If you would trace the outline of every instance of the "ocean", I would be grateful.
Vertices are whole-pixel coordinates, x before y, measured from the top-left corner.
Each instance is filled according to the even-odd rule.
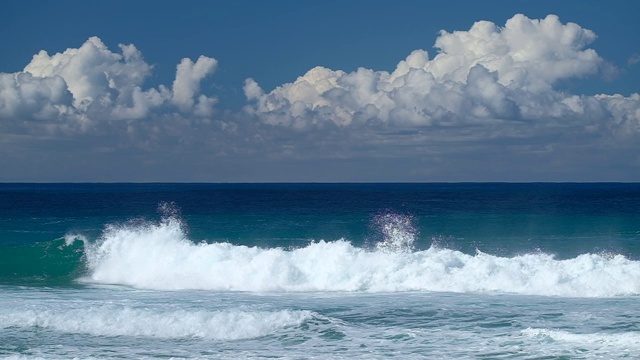
[[[423,184],[0,184],[0,359],[387,359],[593,359],[636,358],[640,352],[640,184],[610,183],[431,183]]]

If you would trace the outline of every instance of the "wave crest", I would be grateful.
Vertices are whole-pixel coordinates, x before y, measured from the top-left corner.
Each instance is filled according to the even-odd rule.
[[[185,310],[159,311],[127,307],[104,306],[79,309],[54,309],[13,311],[9,313],[0,313],[0,328],[15,327],[40,327],[68,333],[83,333],[98,336],[140,336],[162,338],[181,338],[190,337],[220,340],[235,340],[260,337],[274,333],[287,327],[298,326],[314,316],[311,311],[258,311],[236,310],[212,311],[189,311]]]
[[[470,292],[495,292],[547,296],[602,297],[640,294],[640,262],[630,260],[621,255],[584,254],[572,259],[557,260],[551,255],[540,253],[509,257],[501,257],[479,252],[473,255],[435,246],[423,251],[389,251],[390,247],[382,246],[369,250],[357,247],[345,240],[313,242],[302,248],[287,250],[279,248],[266,249],[222,243],[194,243],[187,238],[179,220],[170,217],[157,224],[108,226],[98,242],[84,245],[89,275],[80,280],[88,283],[117,284],[146,289],[178,290],[185,289],[198,289],[222,291],[281,292],[341,291],[390,292],[403,291]],[[411,236],[400,237],[399,243],[405,245],[411,244]],[[391,226],[389,234],[397,234]]]

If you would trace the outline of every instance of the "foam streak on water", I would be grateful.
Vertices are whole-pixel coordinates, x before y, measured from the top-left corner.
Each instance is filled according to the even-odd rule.
[[[615,334],[599,333],[590,333],[582,334],[559,330],[527,328],[521,332],[525,336],[534,338],[543,341],[551,341],[559,343],[576,344],[593,349],[603,349],[610,347],[632,349],[635,351],[640,351],[640,333],[636,332],[628,332]]]
[[[383,246],[370,249],[355,247],[345,240],[313,242],[302,248],[292,249],[247,247],[223,243],[194,243],[187,239],[180,222],[172,217],[158,224],[149,224],[108,227],[100,240],[93,244],[87,243],[85,250],[89,273],[81,281],[88,283],[115,284],[144,289],[176,290],[190,289],[225,291],[276,292],[316,292],[320,291],[379,292],[420,291],[451,292],[488,292],[533,295],[578,297],[605,297],[640,294],[640,262],[630,260],[621,255],[595,254],[584,254],[572,259],[557,260],[551,255],[540,253],[509,257],[501,257],[479,252],[473,255],[434,246],[424,251],[407,251],[412,234],[398,233],[399,239],[394,246]],[[398,226],[388,229],[391,235],[398,232]]]
[[[412,292],[406,293],[291,293],[265,294],[230,292],[184,291],[142,291],[123,288],[93,287],[74,290],[0,287],[4,296],[0,300],[0,358],[47,359],[90,358],[185,358],[194,359],[263,358],[268,357],[288,359],[310,358],[327,359],[344,358],[363,359],[397,357],[405,359],[451,359],[501,358],[526,359],[536,356],[579,358],[616,358],[632,356],[639,351],[637,327],[640,316],[635,297],[607,299],[534,297],[530,296]]]
[[[232,340],[252,338],[268,335],[290,326],[297,326],[312,316],[309,311],[285,311],[271,312],[238,310],[216,311],[189,311],[185,310],[167,311],[156,311],[118,306],[93,306],[88,308],[74,309],[60,309],[40,308],[24,310],[17,310],[0,314],[0,327],[5,328],[41,328],[66,333],[88,334],[95,336],[136,336],[162,338],[204,338],[220,340]]]

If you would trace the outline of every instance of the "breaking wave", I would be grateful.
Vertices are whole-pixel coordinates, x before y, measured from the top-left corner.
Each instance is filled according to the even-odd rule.
[[[251,247],[222,243],[195,243],[187,238],[181,221],[172,215],[159,223],[147,223],[134,225],[108,226],[99,240],[91,244],[78,236],[69,236],[65,241],[84,240],[87,274],[79,281],[96,284],[115,284],[144,289],[174,290],[193,289],[220,291],[277,292],[330,292],[341,291],[388,292],[411,291],[452,292],[491,292],[549,296],[584,297],[608,297],[640,294],[640,262],[631,260],[621,255],[605,254],[583,254],[572,259],[558,260],[551,255],[542,253],[527,254],[513,257],[501,257],[479,252],[472,255],[436,246],[420,251],[412,250],[416,234],[409,220],[399,215],[378,218],[385,238],[383,242],[370,249],[357,247],[345,240],[313,242],[304,247],[293,249]]]

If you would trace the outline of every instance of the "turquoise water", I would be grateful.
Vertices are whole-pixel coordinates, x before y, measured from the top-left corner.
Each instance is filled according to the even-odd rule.
[[[441,358],[632,358],[640,349],[639,309],[640,279],[640,184],[0,184],[0,358],[45,358]]]

